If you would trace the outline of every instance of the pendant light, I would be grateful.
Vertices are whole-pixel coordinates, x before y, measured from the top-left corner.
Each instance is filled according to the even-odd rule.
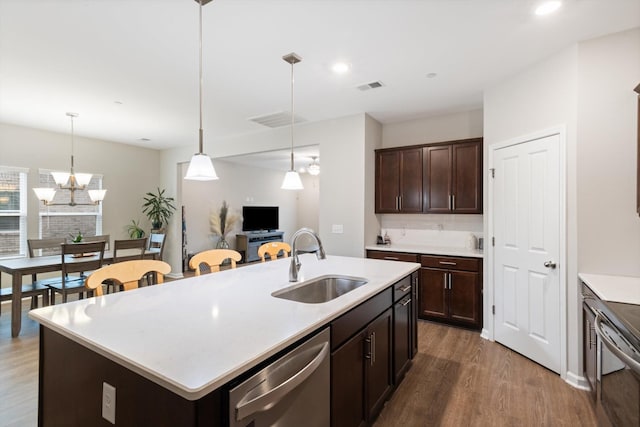
[[[212,0],[196,0],[199,4],[199,97],[200,101],[199,108],[200,112],[199,119],[199,152],[192,156],[186,175],[184,179],[189,180],[203,181],[218,180],[211,158],[203,152],[203,111],[203,83],[202,60],[202,4],[206,4]]]
[[[291,142],[291,168],[285,175],[281,188],[287,190],[300,190],[304,188],[299,175],[294,166],[294,155],[293,151],[294,143],[293,131],[294,127],[294,70],[293,72],[294,65],[303,59],[294,53],[283,56],[283,60],[292,65],[291,66],[291,124],[290,128]]]
[[[65,114],[71,119],[71,165],[70,172],[51,172],[52,177],[60,190],[70,190],[70,201],[66,203],[54,203],[53,200],[56,192],[56,188],[34,188],[37,198],[47,206],[61,205],[76,206],[98,205],[104,199],[107,189],[87,190],[92,203],[79,203],[75,201],[75,192],[85,190],[92,178],[92,174],[74,172],[74,129],[73,122],[74,118],[78,117],[78,113],[68,112]]]
[[[319,175],[320,171],[320,166],[317,160],[317,156],[312,156],[312,163],[308,165],[307,170],[309,174],[315,176]]]

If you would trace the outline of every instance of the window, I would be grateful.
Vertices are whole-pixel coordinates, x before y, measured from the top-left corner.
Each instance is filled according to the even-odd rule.
[[[40,238],[64,237],[68,239],[70,235],[76,236],[79,230],[85,236],[102,235],[102,204],[96,205],[81,205],[71,206],[67,204],[70,200],[70,191],[57,189],[53,203],[62,203],[62,205],[46,206],[41,201],[39,210],[40,222]],[[74,196],[76,203],[91,203],[87,189],[102,189],[102,175],[93,175],[89,184],[85,190],[76,190]],[[39,182],[38,187],[44,187],[57,188],[50,171],[41,169],[39,173]]]
[[[0,166],[0,258],[26,256],[26,224],[27,206],[26,202],[27,174],[28,170],[23,168],[16,168]]]

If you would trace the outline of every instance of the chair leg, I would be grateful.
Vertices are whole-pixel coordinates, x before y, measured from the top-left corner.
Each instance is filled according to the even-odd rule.
[[[37,295],[33,295],[31,299],[31,309],[39,308],[38,307],[38,297]]]
[[[49,290],[48,290],[43,293],[43,306],[45,307],[49,305]]]

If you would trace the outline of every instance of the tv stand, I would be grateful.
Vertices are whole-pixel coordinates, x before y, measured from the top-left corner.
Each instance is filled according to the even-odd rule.
[[[261,260],[257,253],[260,246],[265,243],[272,242],[282,242],[284,233],[280,231],[262,231],[258,232],[244,232],[236,235],[236,247],[243,255],[243,262],[251,262]]]

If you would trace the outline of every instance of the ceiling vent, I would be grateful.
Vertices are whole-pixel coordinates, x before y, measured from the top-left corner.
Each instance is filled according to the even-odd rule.
[[[274,113],[250,118],[248,120],[258,124],[272,128],[282,127],[291,124],[291,113],[282,111]],[[295,123],[305,122],[307,120],[297,115],[295,117]]]
[[[384,86],[384,84],[380,81],[376,81],[368,83],[357,86],[357,89],[364,91],[371,89],[376,89]]]

